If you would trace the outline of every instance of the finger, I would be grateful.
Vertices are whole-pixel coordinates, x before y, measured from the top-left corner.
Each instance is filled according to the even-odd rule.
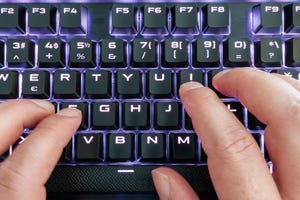
[[[1,130],[0,151],[0,155],[8,149],[9,145],[13,144],[18,138],[25,128],[31,127],[41,120],[45,117],[53,113],[54,112],[54,108],[52,104],[48,102],[41,100],[12,100],[0,104],[0,124]]]
[[[199,199],[197,195],[192,188],[184,178],[175,171],[171,169],[165,167],[161,167],[152,171],[152,175],[155,187],[161,200],[181,200],[186,199],[191,200],[195,200]]]
[[[279,189],[282,194],[290,199],[299,198],[300,190],[300,160],[299,156],[300,152],[300,147],[298,141],[300,141],[300,128],[299,124],[300,118],[300,94],[297,89],[281,78],[261,71],[249,68],[245,69],[236,69],[227,71],[217,75],[213,81],[215,87],[221,92],[227,95],[238,97],[243,104],[261,121],[268,125],[265,130],[265,142],[271,159],[274,165],[274,171],[273,175]]]
[[[264,160],[256,143],[251,135],[247,132],[239,121],[219,99],[214,92],[198,83],[192,82],[183,84],[180,88],[180,97],[186,109],[192,120],[193,125],[196,132],[200,138],[204,149],[208,157],[208,166],[212,180],[218,196],[221,199],[279,199],[279,195],[274,182],[271,176]]]
[[[24,142],[17,147],[11,156],[4,161],[0,167],[0,186],[3,185],[8,188],[15,188],[16,191],[25,191],[26,193],[31,192],[31,189],[35,187],[43,187],[49,177],[61,154],[63,149],[69,141],[71,137],[79,126],[81,119],[81,111],[74,109],[65,109],[54,115],[54,114],[41,121]]]
[[[285,75],[275,73],[272,75],[274,75],[286,81],[287,82],[299,91],[300,91],[300,82],[299,80]]]

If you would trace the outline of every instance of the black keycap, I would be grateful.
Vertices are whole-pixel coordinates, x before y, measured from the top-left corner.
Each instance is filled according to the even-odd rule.
[[[250,40],[247,38],[229,38],[229,40],[224,43],[224,66],[231,67],[239,67],[250,66],[251,59],[250,52]]]
[[[52,34],[56,32],[56,8],[54,7],[49,4],[30,4],[28,7],[28,22],[29,32],[32,33],[37,34],[41,33],[42,34]]]
[[[143,19],[144,19],[142,23],[142,33],[147,34],[166,34],[168,33],[167,24],[167,9],[165,4],[145,4],[145,6],[143,8]]]
[[[268,67],[280,67],[282,64],[282,40],[279,38],[262,38],[260,42],[256,42],[255,45],[255,62],[257,67],[261,66]]]
[[[197,153],[197,138],[195,134],[170,134],[170,159],[172,160],[181,161],[196,160],[198,156]]]
[[[218,67],[220,63],[219,44],[218,40],[214,38],[198,38],[196,42],[195,44],[194,42],[194,50],[197,52],[193,54],[194,56],[194,66],[197,67]]]
[[[135,18],[136,8],[131,4],[114,4],[112,7],[112,34],[135,34],[137,30],[136,27],[136,22]]]
[[[173,28],[172,32],[176,34],[196,34],[199,32],[198,21],[198,9],[196,5],[197,4],[178,4],[173,8],[172,9],[172,14],[174,17],[173,21],[172,19],[172,24]]]
[[[135,39],[133,42],[132,62],[132,66],[135,67],[150,67],[152,68],[157,67],[156,47],[156,43],[155,40],[151,39]]]
[[[88,13],[86,8],[80,4],[61,4],[60,7],[60,34],[85,34],[87,30],[87,17]]]
[[[198,82],[202,84],[204,84],[204,80],[203,71],[199,70],[183,70],[181,71],[180,71],[178,79],[179,80],[178,82],[180,85],[179,86],[184,83],[192,81]],[[178,88],[179,90],[179,87]]]
[[[134,128],[147,129],[149,126],[149,116],[150,118],[149,111],[149,104],[145,102],[127,102],[123,104],[123,127],[126,129],[136,129]]]
[[[143,134],[139,135],[139,154],[141,158],[142,161],[153,161],[164,160],[166,157],[166,149],[165,136],[164,134],[146,133],[147,134]]]
[[[132,134],[126,133],[128,134],[109,134],[107,139],[108,139],[107,159],[113,161],[129,161],[133,160],[133,153],[134,147],[133,143],[134,143],[133,139],[134,139]]]
[[[236,102],[224,102],[224,103],[228,109],[230,111],[237,117],[242,124],[244,124],[244,109],[242,105],[240,104],[242,103]]]
[[[251,130],[264,130],[266,126],[266,125],[259,121],[252,113],[248,112],[248,128]]]
[[[45,99],[49,98],[50,94],[50,77],[49,72],[45,71],[25,71],[22,75],[22,96],[28,98],[38,98]]]
[[[285,32],[290,33],[299,33],[300,29],[300,3],[293,3],[284,7],[284,15],[285,13],[284,22],[284,26]]]
[[[103,138],[102,134],[77,134],[75,138],[76,140],[75,159],[78,161],[83,161],[92,162],[101,161],[103,158]]]
[[[139,71],[131,70],[127,70],[125,71],[118,71],[117,74],[117,94],[118,94],[123,97],[128,98],[132,98],[141,96],[141,80],[140,73]]]
[[[252,15],[253,21],[252,19],[253,25],[253,31],[256,33],[271,33],[275,34],[276,33],[280,33],[280,32],[282,28],[282,8],[280,3],[276,3],[272,2],[270,3],[262,3],[254,7],[253,8]]]
[[[109,129],[117,129],[119,126],[119,104],[114,102],[95,102],[91,104],[92,107],[91,112],[92,110],[91,121],[91,125],[93,129],[98,129],[102,130]]]
[[[3,67],[4,65],[4,61],[5,53],[4,48],[5,50],[4,43],[5,42],[0,41],[0,67]]]
[[[110,98],[111,96],[111,73],[107,71],[101,70],[100,72],[99,70],[95,71],[89,70],[90,71],[86,71],[84,79],[85,81],[85,85],[84,83],[85,90],[84,90],[86,98]]]
[[[286,42],[285,57],[286,55],[286,65],[290,67],[296,67],[300,66],[300,53],[299,55],[300,49],[300,38],[293,38],[287,41]]]
[[[229,32],[229,27],[230,15],[229,8],[227,4],[217,3],[211,3],[206,6],[203,7],[203,17],[202,22],[203,20],[202,28],[204,33],[213,34],[228,34]]]
[[[188,63],[188,52],[187,41],[184,39],[177,39],[170,38],[166,39],[163,45],[164,51],[163,49],[163,54],[162,63],[163,67],[171,68],[174,67],[187,67]]]
[[[55,98],[79,98],[81,93],[80,90],[80,81],[81,83],[80,77],[80,73],[77,71],[70,71],[58,70],[54,72],[53,81],[53,93]]]
[[[165,98],[172,97],[173,95],[173,90],[172,75],[171,71],[167,70],[154,70],[150,71],[147,78],[148,78],[148,95],[152,96],[155,98]]]
[[[4,161],[9,155],[9,151],[7,151],[1,155],[0,156],[0,163]]]
[[[3,33],[20,34],[20,33],[24,34],[26,30],[25,26],[26,24],[26,18],[25,16],[26,12],[25,8],[16,4],[1,4],[0,7],[0,32]]]
[[[155,123],[155,128],[158,129],[179,129],[181,126],[181,109],[180,105],[176,102],[157,102],[159,103],[155,103],[154,113]]]
[[[190,130],[194,130],[193,126],[192,121],[188,114],[185,112],[185,129]]]
[[[6,57],[7,61],[9,67],[30,67],[34,66],[34,46],[33,42],[27,39],[9,39],[6,41],[7,59]]]
[[[104,67],[125,67],[126,65],[126,61],[125,46],[123,40],[119,39],[103,39],[101,43],[101,66]]]
[[[17,98],[18,96],[18,87],[19,81],[18,76],[19,76],[17,71],[7,71],[1,70],[0,73],[0,98]]]
[[[86,67],[90,68],[95,67],[96,63],[96,58],[95,43],[90,40],[86,39],[72,39],[70,42],[70,48],[69,63],[71,67]]]
[[[38,41],[38,66],[42,68],[49,68],[64,67],[65,65],[65,43],[59,39],[41,39],[39,40]]]
[[[88,104],[85,102],[63,102],[62,104],[61,102],[61,107],[60,109],[68,108],[72,108],[80,110],[82,114],[82,119],[80,127],[79,125],[79,130],[84,130],[88,128]]]
[[[285,70],[272,70],[271,73],[275,73],[283,75],[299,80],[299,72],[295,70],[291,69],[292,70],[288,69],[283,69]]]
[[[71,162],[72,160],[72,141],[70,141],[67,145],[63,150],[63,151],[59,160],[59,162],[64,162],[62,163]]]
[[[214,88],[213,84],[212,83],[213,77],[218,73],[222,71],[223,70],[212,70],[207,73],[208,80],[208,84],[207,86],[215,92],[219,97],[220,98],[228,98],[228,97],[224,95]]]

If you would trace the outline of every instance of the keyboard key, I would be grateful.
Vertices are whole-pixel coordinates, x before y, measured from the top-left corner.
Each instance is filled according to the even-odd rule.
[[[294,78],[298,80],[299,80],[299,72],[295,70],[291,69],[292,70],[288,69],[284,69],[286,70],[272,70],[271,73],[276,73],[287,76],[293,78]]]
[[[37,98],[46,99],[50,97],[50,77],[49,72],[45,71],[25,71],[22,75],[22,96],[26,98]]]
[[[73,148],[72,143],[72,139],[63,150],[63,151],[59,160],[59,162],[64,162],[62,163],[71,162],[72,160],[72,152]]]
[[[13,34],[24,34],[26,31],[26,26],[25,28],[26,22],[26,16],[25,18],[26,11],[24,7],[14,4],[1,4],[0,7],[0,33]]]
[[[202,84],[204,83],[204,81],[203,72],[199,70],[184,70],[180,71],[179,77],[178,81],[179,79],[179,84],[180,84],[179,86],[184,83],[192,81],[198,82]],[[178,88],[179,90],[179,87]]]
[[[0,41],[0,67],[3,67],[4,65],[4,61],[5,53],[4,48],[5,50],[4,42]]]
[[[135,67],[150,67],[152,68],[157,67],[156,45],[156,44],[155,40],[151,39],[136,39],[133,41],[133,45],[132,66]]]
[[[119,97],[129,98],[133,98],[142,96],[141,95],[141,76],[139,71],[133,70],[127,70],[125,71],[118,71],[117,74],[117,94],[121,96]]]
[[[105,130],[106,129],[118,129],[119,125],[119,104],[114,102],[95,102],[90,105],[92,105],[91,112],[92,112],[91,119],[91,125],[93,129]]]
[[[176,34],[198,34],[199,32],[198,19],[198,9],[196,5],[197,4],[178,4],[173,8],[172,9],[172,15],[174,16],[172,27],[173,27],[172,32]]]
[[[224,102],[224,103],[228,109],[228,110],[232,112],[241,123],[244,124],[244,110],[242,104],[238,102]]]
[[[300,53],[299,55],[300,49],[300,38],[293,38],[287,41],[286,42],[285,56],[286,58],[286,65],[290,67],[296,67],[300,66]],[[300,6],[299,7],[300,9]]]
[[[1,70],[0,73],[0,98],[6,99],[6,98],[10,99],[17,98],[18,96],[19,76],[18,72],[17,71],[13,71]]]
[[[219,44],[218,40],[214,38],[197,38],[196,44],[195,42],[194,45],[194,49],[196,53],[192,54],[195,56],[193,57],[194,63],[194,67],[218,67],[220,63]]]
[[[87,31],[87,9],[83,6],[80,4],[61,4],[60,7],[60,34],[85,34]]]
[[[65,43],[59,39],[41,39],[39,40],[38,41],[38,66],[42,68],[49,68],[64,67],[65,65]]]
[[[227,4],[217,3],[211,3],[206,6],[203,7],[203,23],[202,28],[203,26],[203,32],[207,34],[228,34],[230,30],[229,29],[230,14],[228,5]]]
[[[137,31],[135,17],[136,12],[136,8],[131,4],[114,4],[112,7],[112,34],[135,34]]]
[[[145,133],[147,134],[140,134],[139,137],[139,154],[143,162],[144,161],[157,161],[164,160],[166,157],[166,148],[165,135],[163,134],[149,133]]]
[[[194,130],[193,126],[192,121],[188,114],[185,112],[185,129],[190,130]]]
[[[284,15],[285,13],[284,22],[284,28],[286,33],[299,33],[300,29],[300,3],[293,3],[284,7]]]
[[[79,127],[79,130],[84,130],[88,128],[88,104],[85,102],[63,102],[62,104],[61,102],[61,107],[60,109],[70,108],[74,108],[75,110],[75,108],[81,111],[82,115],[82,119],[81,124]]]
[[[107,153],[108,151],[107,158],[108,160],[115,161],[129,161],[133,160],[133,155],[134,141],[133,140],[134,138],[132,134],[126,133],[128,134],[109,134],[108,137],[108,146]]]
[[[208,78],[208,82],[207,86],[215,92],[219,97],[220,98],[229,98],[218,91],[218,90],[214,88],[213,83],[212,85],[213,78],[216,74],[222,71],[223,70],[212,70],[207,73]]]
[[[155,98],[168,98],[172,97],[174,93],[173,92],[172,75],[171,71],[167,70],[151,70],[148,74],[148,95],[152,96]]]
[[[108,71],[100,70],[102,71],[97,70],[97,71],[88,70],[90,71],[86,71],[84,78],[85,82],[84,86],[85,88],[85,94],[86,98],[110,98],[111,96],[111,73]]]
[[[261,66],[268,67],[273,67],[277,66],[278,67],[282,65],[282,40],[279,38],[262,38],[260,42],[256,42],[255,45],[255,62],[257,67]]]
[[[250,66],[251,62],[250,49],[250,40],[247,38],[228,38],[230,39],[223,44],[225,45],[224,52],[224,65],[228,67],[239,67]]]
[[[28,23],[29,31],[30,33],[39,34],[54,34],[56,31],[56,8],[52,6],[49,4],[30,4],[28,7]]]
[[[70,48],[69,63],[71,67],[86,67],[91,68],[96,66],[96,57],[95,44],[91,40],[85,39],[72,39],[70,42]]]
[[[80,91],[80,81],[81,83],[80,77],[80,73],[77,71],[58,70],[54,72],[53,81],[53,93],[55,98],[79,98],[81,94]]]
[[[149,126],[149,116],[150,118],[149,111],[149,104],[145,102],[127,102],[123,104],[123,127],[126,129],[137,129],[135,128],[143,129],[147,129]]]
[[[103,157],[103,138],[102,134],[78,134],[75,136],[76,142],[75,157],[77,161],[97,162],[102,161]]]
[[[111,68],[116,67],[124,67],[126,66],[126,62],[125,47],[123,40],[119,39],[103,39],[101,43],[101,48],[102,52],[101,57],[101,63],[102,67],[108,68],[107,67]]]
[[[264,130],[266,126],[266,125],[259,121],[252,113],[248,112],[248,128],[251,130]]]
[[[163,53],[162,63],[163,67],[171,68],[174,67],[187,67],[188,63],[188,52],[187,41],[184,39],[175,39],[169,38],[165,40],[163,47],[164,47]]]
[[[170,134],[170,159],[172,160],[185,162],[184,161],[192,160],[196,160],[198,156],[196,152],[197,152],[197,138],[195,134]]]
[[[253,17],[253,31],[256,33],[269,33],[271,34],[280,33],[282,28],[282,7],[280,3],[276,3],[272,2],[273,3],[261,3],[261,4],[254,7],[253,8],[252,19]]]
[[[1,155],[0,156],[0,163],[4,161],[9,155],[9,151],[7,151]]]
[[[143,8],[143,13],[142,32],[144,34],[148,34],[152,35],[161,34],[167,34],[168,32],[167,19],[167,9],[165,4],[146,4]]]
[[[177,102],[157,102],[159,103],[155,103],[154,112],[155,124],[155,128],[158,129],[179,129],[181,126],[181,121],[180,123],[181,115],[181,108]]]

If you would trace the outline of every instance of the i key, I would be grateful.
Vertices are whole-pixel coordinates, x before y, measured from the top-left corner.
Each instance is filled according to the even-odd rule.
[[[132,66],[135,67],[149,67],[153,68],[157,66],[156,53],[156,44],[155,40],[151,39],[136,39],[133,41],[133,45]]]
[[[76,143],[75,155],[75,159],[79,161],[87,161],[92,162],[101,161],[103,158],[103,136],[100,134],[77,134],[75,138],[76,138],[75,145]]]
[[[96,64],[95,57],[96,59],[95,44],[91,40],[85,39],[72,39],[70,42],[70,54],[69,58],[70,66],[73,67],[86,67],[91,68],[95,66]]]
[[[10,34],[8,33],[15,34],[24,34],[26,30],[25,25],[26,27],[26,16],[25,18],[26,11],[24,7],[14,4],[1,4],[0,7],[0,32],[3,33]]]
[[[167,68],[178,67],[187,67],[188,63],[188,52],[187,41],[184,39],[177,39],[169,38],[165,40],[164,45],[164,51],[162,61],[163,67],[169,67]]]
[[[22,75],[23,79],[22,80],[22,95],[25,97],[37,98],[41,98],[45,99],[49,98],[50,93],[50,77],[49,72],[45,71],[25,71]]]

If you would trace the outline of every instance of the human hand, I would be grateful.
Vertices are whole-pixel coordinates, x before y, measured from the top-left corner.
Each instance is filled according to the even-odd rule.
[[[271,175],[256,142],[239,121],[223,104],[212,90],[197,83],[185,83],[180,89],[180,96],[185,107],[192,120],[195,131],[200,138],[204,149],[208,157],[208,167],[212,181],[219,199],[270,199],[274,200],[281,199],[300,199],[300,193],[300,124],[300,82],[295,79],[280,75],[269,74],[252,68],[243,68],[223,71],[217,74],[213,81],[214,87],[225,95],[239,98],[242,104],[262,122],[266,124],[265,133],[265,143],[274,167],[274,171]],[[171,169],[165,168],[159,168],[154,170],[152,174],[157,191],[162,200],[169,199],[175,200],[190,199],[198,199],[197,195],[183,178]]]
[[[38,100],[12,100],[0,104],[0,125],[1,129],[0,133],[1,137],[0,142],[0,155],[4,153],[8,148],[12,144],[16,141],[23,132],[24,128],[35,127],[23,143],[14,150],[12,155],[7,158],[0,166],[0,199],[8,199],[12,200],[28,199],[35,200],[46,199],[46,191],[44,185],[49,177],[59,158],[63,149],[69,141],[71,137],[77,129],[81,121],[81,112],[76,109],[64,109],[54,115],[54,106],[46,101]]]

